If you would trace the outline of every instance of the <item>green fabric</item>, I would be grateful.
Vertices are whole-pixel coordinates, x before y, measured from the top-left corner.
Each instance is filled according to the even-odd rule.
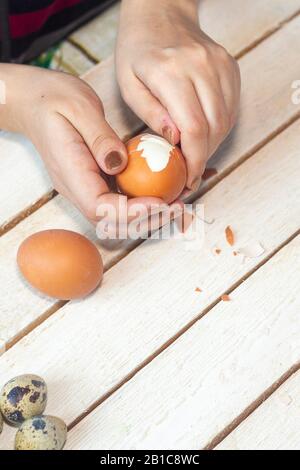
[[[61,43],[57,44],[58,45],[53,46],[46,51],[37,58],[30,62],[31,65],[37,66],[45,68],[51,68],[51,64],[53,59],[55,55],[59,49]]]

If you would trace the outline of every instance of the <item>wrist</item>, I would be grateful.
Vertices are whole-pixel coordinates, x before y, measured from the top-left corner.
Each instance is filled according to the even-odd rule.
[[[199,24],[198,13],[199,0],[126,0],[122,0],[121,17],[120,19],[121,23],[131,23],[133,27],[137,27],[137,22],[141,18],[148,19],[152,17],[157,20],[161,17],[162,19],[166,16],[175,18],[188,19],[194,21]]]

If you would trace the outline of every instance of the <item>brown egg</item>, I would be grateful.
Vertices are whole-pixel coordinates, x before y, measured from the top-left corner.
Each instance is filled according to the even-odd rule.
[[[162,198],[165,202],[170,203],[174,201],[181,193],[185,187],[187,174],[185,162],[184,158],[179,148],[173,146],[167,141],[159,136],[148,134],[143,134],[132,139],[127,143],[128,157],[128,164],[126,169],[120,174],[115,177],[120,191],[130,197],[149,196]]]
[[[95,245],[82,235],[71,231],[63,230],[46,230],[34,234],[30,236],[23,242],[19,248],[17,256],[17,263],[25,279],[34,287],[43,293],[47,295],[58,299],[67,300],[84,297],[93,291],[101,281],[103,276],[103,265],[101,256]]]

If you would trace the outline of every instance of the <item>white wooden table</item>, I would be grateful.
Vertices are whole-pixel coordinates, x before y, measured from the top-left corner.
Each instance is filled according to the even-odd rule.
[[[240,119],[234,132],[208,164],[218,173],[205,182],[194,198],[205,205],[206,217],[214,219],[214,224],[206,225],[205,244],[195,252],[184,251],[180,240],[166,240],[154,244],[147,241],[139,245],[122,241],[111,250],[97,242],[104,259],[106,271],[102,287],[86,300],[66,303],[53,301],[28,289],[18,274],[15,259],[19,244],[29,234],[47,228],[66,228],[80,232],[96,242],[94,230],[68,202],[54,192],[38,155],[24,137],[0,133],[0,171],[1,193],[0,220],[0,289],[0,385],[17,374],[36,373],[44,377],[49,387],[48,413],[62,417],[70,427],[66,449],[300,449],[300,300],[299,296],[300,268],[300,105],[292,101],[292,83],[300,78],[300,0],[203,0],[200,15],[202,27],[239,59],[243,86]],[[123,139],[137,133],[143,126],[122,102],[115,84],[112,58],[95,65],[112,51],[118,6],[72,35],[64,45],[64,66],[78,73],[91,69],[83,76],[103,99],[109,121]],[[224,228],[229,225],[235,230],[237,248],[257,241],[265,248],[262,255],[241,261],[241,256],[234,256],[224,237]],[[0,438],[0,449],[13,448],[14,430],[6,426]],[[94,38],[103,31],[107,32],[103,44]],[[220,300],[224,293],[230,294],[230,303]],[[213,252],[216,246],[222,250],[218,256]]]

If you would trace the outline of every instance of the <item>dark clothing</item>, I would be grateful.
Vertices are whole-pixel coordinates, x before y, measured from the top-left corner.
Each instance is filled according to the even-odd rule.
[[[115,0],[0,0],[0,32],[1,62],[6,61],[23,62],[31,59],[41,53],[49,46],[61,39],[83,23],[97,14]]]

